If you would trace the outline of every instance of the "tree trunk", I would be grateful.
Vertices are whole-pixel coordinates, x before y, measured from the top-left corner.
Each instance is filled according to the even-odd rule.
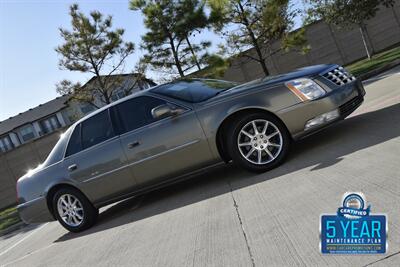
[[[189,40],[188,36],[185,37],[185,38],[190,50],[192,54],[192,56],[199,71],[200,69],[201,71],[201,67],[199,63],[196,55],[193,49]]]
[[[185,76],[180,63],[179,59],[172,36],[169,36],[169,38],[170,44],[174,59],[176,67],[177,67],[178,72],[181,78]]]
[[[367,34],[366,29],[364,24],[360,24],[359,27],[360,32],[362,39],[364,47],[365,48],[368,59],[371,59],[371,56],[373,52],[371,48],[370,50],[370,46]]]
[[[110,97],[107,92],[103,92],[104,103],[108,105],[109,103],[110,105],[111,101]]]
[[[265,73],[265,76],[269,76],[269,74],[270,74],[268,69],[266,65],[266,63],[262,55],[262,53],[258,45],[258,43],[256,47],[255,45],[255,48],[257,52],[258,58],[259,56],[259,62],[262,68],[264,73]]]
[[[250,27],[250,25],[248,19],[247,19],[245,11],[240,1],[238,3],[243,21],[245,25],[249,35],[252,41],[254,47],[258,56],[259,60],[257,60],[261,66],[265,76],[268,76],[269,74],[268,68],[267,67],[259,45],[257,39],[254,34],[254,33]]]

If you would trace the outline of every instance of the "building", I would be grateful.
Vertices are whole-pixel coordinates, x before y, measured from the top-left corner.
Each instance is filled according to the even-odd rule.
[[[66,115],[68,96],[62,96],[55,99],[19,114],[4,121],[0,122],[0,152],[7,152],[23,144],[46,135],[54,131],[59,128],[72,124]]]
[[[16,197],[15,184],[18,179],[28,171],[36,167],[45,160],[51,150],[59,139],[60,132],[77,120],[83,116],[95,110],[95,106],[88,104],[74,101],[69,95],[64,95],[0,122],[0,209],[8,207],[16,204]],[[111,102],[137,91],[142,90],[156,84],[150,80],[144,78],[140,83],[136,83],[137,75],[133,74],[125,74],[123,75],[114,75],[111,77],[113,95],[111,97]],[[96,86],[96,79],[93,78],[83,86]],[[103,106],[101,99],[95,99],[96,106]]]
[[[10,151],[22,145],[38,139],[43,138],[55,131],[62,129],[70,125],[77,120],[96,109],[94,105],[77,102],[71,99],[69,95],[64,95],[45,103],[5,120],[0,123],[0,154]],[[113,94],[110,101],[115,101],[126,96],[136,91],[143,90],[155,85],[153,81],[146,79],[136,83],[137,74],[123,74],[121,75],[115,75],[111,76],[112,86],[117,87],[113,90]],[[87,82],[82,88],[90,86],[95,86],[96,82],[95,76]],[[106,105],[97,97],[94,101],[97,107]]]

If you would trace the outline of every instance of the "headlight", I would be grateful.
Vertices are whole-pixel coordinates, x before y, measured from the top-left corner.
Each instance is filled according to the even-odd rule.
[[[318,99],[316,98],[322,97],[326,93],[324,89],[323,89],[316,83],[312,80],[307,78],[299,78],[285,83],[286,87],[287,87],[302,100],[304,101]]]

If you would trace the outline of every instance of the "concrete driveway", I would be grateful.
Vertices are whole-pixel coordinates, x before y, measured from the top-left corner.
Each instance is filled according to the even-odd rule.
[[[348,119],[295,145],[286,163],[280,167],[264,174],[254,175],[230,165],[216,166],[209,172],[198,175],[195,179],[137,198],[118,203],[103,210],[95,227],[83,233],[73,234],[67,232],[55,222],[39,226],[31,226],[0,238],[0,266],[38,266],[42,265],[79,266],[151,266],[258,266],[305,265],[314,266],[337,265],[360,266],[400,265],[400,67],[365,82],[367,94],[365,104]],[[374,213],[387,213],[389,224],[389,248],[387,255],[371,256],[322,256],[319,251],[319,221],[321,213],[334,213],[340,204],[342,196],[346,191],[362,191],[365,195]]]

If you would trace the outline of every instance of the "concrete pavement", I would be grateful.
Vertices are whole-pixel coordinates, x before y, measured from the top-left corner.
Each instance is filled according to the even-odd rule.
[[[142,266],[307,266],[343,265],[348,266],[379,266],[400,265],[400,66],[386,73],[365,82],[367,94],[365,103],[348,119],[296,144],[285,164],[267,173],[256,175],[241,170],[231,165],[214,167],[211,171],[198,175],[195,179],[108,207],[101,214],[97,225],[85,232],[78,234],[70,234],[55,222],[39,226],[32,226],[0,238],[0,266],[108,266],[113,265]],[[367,256],[322,256],[319,251],[319,220],[321,213],[334,213],[340,204],[342,196],[347,191],[363,192],[375,213],[387,213],[389,223],[389,248],[387,255]]]

